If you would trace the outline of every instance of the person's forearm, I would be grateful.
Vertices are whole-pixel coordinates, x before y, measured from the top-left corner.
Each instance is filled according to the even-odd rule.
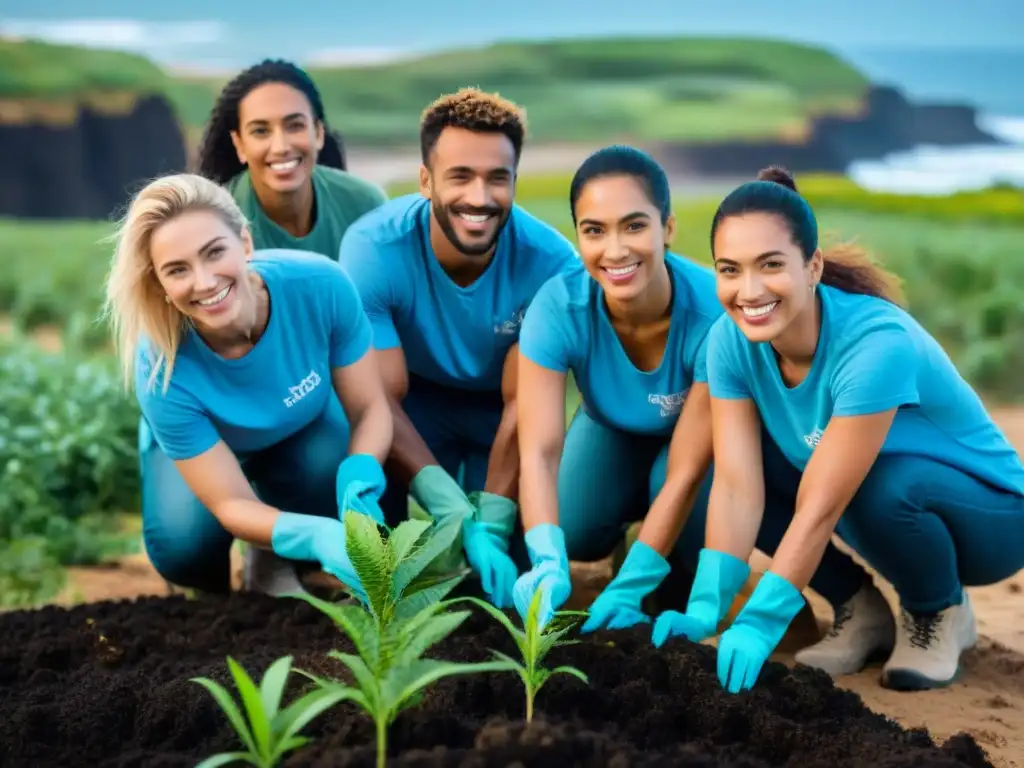
[[[223,502],[210,511],[227,532],[236,538],[253,545],[270,550],[274,526],[280,514],[279,510],[256,500],[236,499]]]
[[[705,543],[707,548],[727,553],[746,562],[754,550],[763,515],[764,494],[750,485],[729,483],[725,478],[716,475],[710,493]]]
[[[484,491],[516,501],[519,497],[519,478],[520,466],[518,444],[517,411],[514,399],[505,405],[500,423],[490,452]]]
[[[669,475],[646,515],[637,538],[665,557],[673,549],[689,517],[703,479],[703,473],[676,473],[676,476]]]
[[[351,426],[350,454],[368,454],[374,456],[382,465],[387,459],[392,447],[394,431],[394,419],[387,398],[382,397],[353,418]]]
[[[546,523],[558,525],[557,477],[560,457],[548,457],[542,453],[530,456],[521,456],[521,471],[519,492],[520,506],[524,530],[528,531],[534,527]]]
[[[393,420],[393,435],[391,447],[385,466],[386,472],[407,487],[420,471],[426,466],[439,464],[437,460],[403,409],[400,402],[390,396],[388,400]]]
[[[820,563],[842,511],[833,504],[817,505],[801,508],[799,497],[795,514],[773,557],[769,570],[785,579],[797,588],[803,590],[807,586]]]

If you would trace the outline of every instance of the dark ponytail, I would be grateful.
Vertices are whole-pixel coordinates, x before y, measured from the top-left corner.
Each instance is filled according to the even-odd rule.
[[[211,112],[200,146],[197,173],[219,184],[225,184],[245,169],[238,157],[230,136],[230,132],[239,130],[239,102],[255,87],[269,83],[284,83],[302,92],[310,103],[314,118],[324,126],[324,144],[317,157],[317,164],[343,170],[348,169],[341,138],[330,130],[326,122],[323,104],[318,90],[310,77],[301,69],[288,61],[267,59],[241,72],[223,88]]]
[[[801,250],[805,261],[810,261],[819,244],[817,220],[810,205],[799,193],[793,176],[783,167],[770,166],[759,171],[756,181],[745,183],[728,195],[721,203],[714,217],[711,230],[711,245],[713,253],[715,233],[722,221],[729,217],[753,212],[777,215],[785,222],[794,242]],[[845,244],[829,248],[824,254],[821,282],[845,292],[872,296],[896,303],[902,300],[898,278],[872,262],[863,250],[853,245]]]

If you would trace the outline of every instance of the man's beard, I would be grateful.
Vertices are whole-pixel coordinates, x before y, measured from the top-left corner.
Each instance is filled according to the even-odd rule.
[[[462,254],[470,257],[487,255],[493,248],[497,240],[507,223],[510,216],[510,210],[503,210],[497,207],[475,210],[459,209],[465,212],[480,215],[495,215],[500,217],[493,235],[487,242],[477,245],[467,245],[460,240],[454,228],[451,217],[458,214],[453,212],[451,207],[444,206],[434,200],[432,207],[433,213],[441,230],[450,243]]]

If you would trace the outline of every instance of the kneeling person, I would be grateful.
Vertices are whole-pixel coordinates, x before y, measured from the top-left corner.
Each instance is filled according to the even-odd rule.
[[[373,329],[374,343],[395,418],[395,440],[386,467],[390,485],[382,503],[388,523],[394,525],[408,514],[408,494],[434,519],[456,514],[472,517],[463,540],[467,558],[495,605],[508,606],[517,572],[507,550],[517,511],[518,457],[516,432],[515,363],[520,323],[536,292],[546,280],[576,262],[575,249],[561,234],[514,204],[517,169],[526,130],[524,117],[513,103],[469,88],[437,100],[424,113],[421,124],[420,192],[393,200],[364,217],[349,229],[341,244],[339,261],[357,286]],[[472,492],[480,492],[478,504],[470,501]]]

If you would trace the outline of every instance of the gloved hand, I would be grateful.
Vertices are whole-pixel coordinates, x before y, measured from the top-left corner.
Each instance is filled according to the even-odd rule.
[[[344,523],[338,519],[284,512],[280,512],[272,530],[271,547],[275,553],[284,558],[318,562],[323,570],[339,579],[365,604],[368,599],[346,551],[346,539]]]
[[[453,515],[459,515],[465,519],[473,518],[476,510],[456,480],[438,465],[427,465],[419,471],[410,484],[410,493],[419,505],[435,520],[441,521]]]
[[[589,610],[589,617],[581,628],[581,634],[600,629],[624,629],[639,623],[650,623],[650,618],[641,610],[641,600],[661,583],[671,570],[670,565],[658,552],[638,539],[631,547],[617,575],[594,601]]]
[[[762,577],[748,601],[728,630],[722,633],[718,643],[717,671],[720,682],[731,694],[751,688],[756,682],[763,665],[782,639],[788,626],[806,602],[801,592],[784,578],[768,571]]]
[[[703,547],[700,553],[696,574],[685,614],[674,611],[667,611],[659,615],[655,622],[652,634],[652,644],[660,648],[669,637],[681,635],[696,643],[715,634],[718,624],[724,617],[750,572],[750,568],[747,563],[729,554]]]
[[[370,516],[380,525],[384,525],[384,514],[378,502],[386,489],[386,479],[381,465],[371,454],[354,454],[345,458],[339,466],[336,476],[336,495],[339,519],[343,519],[346,509]]]
[[[525,540],[532,568],[517,579],[513,589],[513,597],[516,608],[521,617],[525,621],[533,597],[537,589],[543,590],[538,624],[542,629],[551,619],[556,611],[568,598],[571,592],[570,568],[562,529],[556,525],[545,523],[533,528],[525,534]]]
[[[486,492],[474,492],[468,497],[477,509],[474,519],[465,521],[463,541],[467,559],[471,567],[480,577],[483,590],[494,605],[500,609],[511,606],[513,602],[512,590],[518,574],[518,569],[508,554],[510,537],[513,531],[517,512],[516,503],[502,496]]]

